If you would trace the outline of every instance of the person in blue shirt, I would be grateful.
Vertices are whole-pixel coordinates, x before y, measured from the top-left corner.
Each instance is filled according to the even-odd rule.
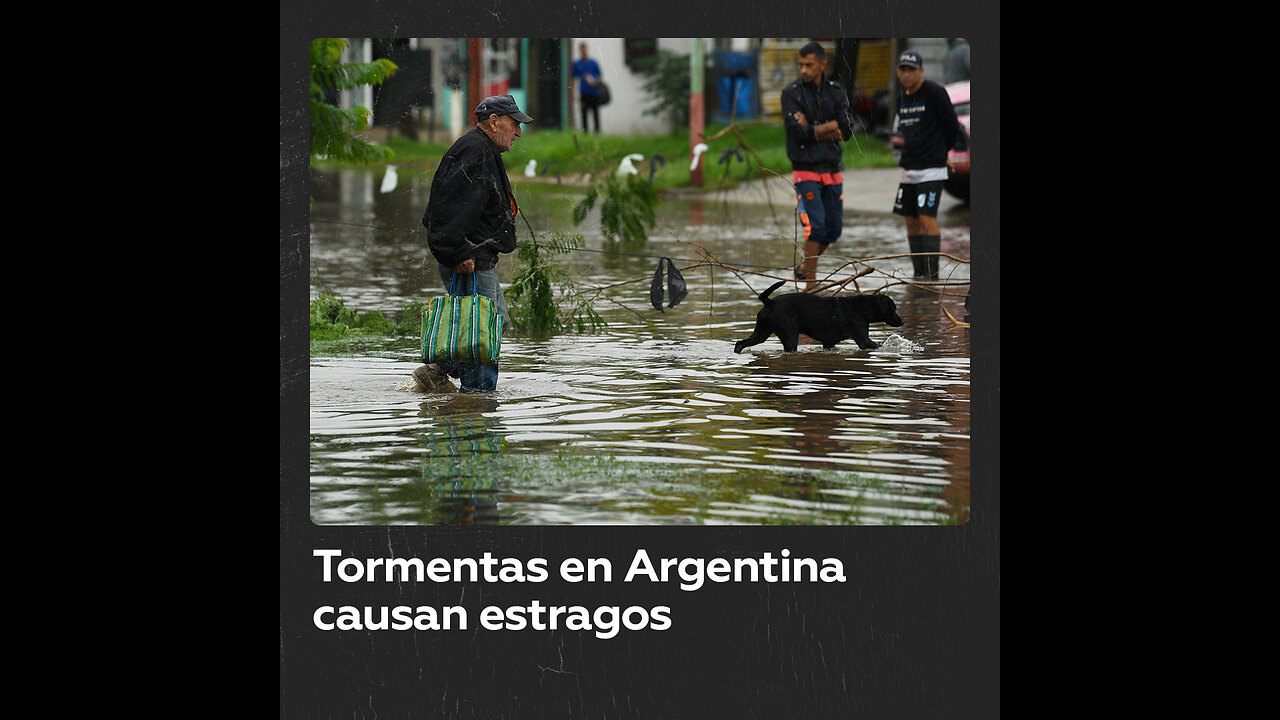
[[[596,134],[600,133],[598,85],[601,81],[601,73],[598,63],[589,57],[587,44],[583,43],[579,46],[581,58],[573,63],[571,70],[571,78],[579,100],[581,116],[581,126],[584,132],[588,131],[588,114],[589,110],[594,120]]]

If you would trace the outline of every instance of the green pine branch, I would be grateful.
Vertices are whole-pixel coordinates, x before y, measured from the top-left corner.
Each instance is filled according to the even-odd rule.
[[[570,235],[554,232],[518,245],[519,272],[505,293],[514,324],[523,331],[537,333],[553,333],[571,329],[579,333],[605,326],[605,322],[594,309],[590,300],[583,296],[567,273],[554,263],[555,255],[567,253],[582,247],[584,240],[581,234]]]
[[[310,90],[311,96],[309,113],[311,124],[311,156],[330,157],[343,161],[362,163],[387,162],[395,155],[388,147],[370,144],[352,135],[368,127],[372,113],[365,107],[341,108],[324,102],[325,92],[330,89],[348,90],[367,85],[380,85],[393,75],[399,68],[388,59],[379,59],[369,63],[341,63],[341,54],[350,45],[346,38],[317,38],[311,42]]]

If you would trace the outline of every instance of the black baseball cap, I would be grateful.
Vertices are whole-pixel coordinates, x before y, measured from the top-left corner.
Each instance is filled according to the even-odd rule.
[[[898,61],[897,66],[907,66],[915,68],[919,68],[923,65],[921,57],[918,52],[909,50],[902,53],[901,54]]]
[[[520,123],[532,123],[533,119],[519,109],[512,95],[496,95],[485,98],[475,109],[474,114],[480,119],[486,118],[491,114],[511,116]]]

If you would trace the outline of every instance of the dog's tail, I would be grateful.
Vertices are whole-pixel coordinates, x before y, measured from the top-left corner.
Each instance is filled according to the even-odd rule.
[[[772,301],[768,296],[775,290],[787,282],[785,279],[774,284],[758,295],[759,300],[766,306],[770,305]]]

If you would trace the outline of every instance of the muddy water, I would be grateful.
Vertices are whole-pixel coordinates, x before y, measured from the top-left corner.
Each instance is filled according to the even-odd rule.
[[[717,197],[663,201],[648,242],[638,247],[603,239],[594,215],[575,228],[566,191],[517,185],[518,199],[535,232],[562,230],[584,233],[587,248],[563,257],[563,265],[585,286],[613,286],[595,307],[609,325],[599,332],[538,338],[509,333],[503,341],[498,391],[474,395],[411,392],[410,372],[419,365],[415,339],[377,343],[353,352],[314,350],[310,363],[311,513],[318,524],[949,524],[968,520],[970,468],[969,331],[955,327],[942,308],[961,319],[966,285],[952,287],[953,298],[895,283],[888,275],[911,276],[909,258],[871,260],[876,272],[857,281],[863,292],[879,288],[895,299],[904,327],[872,326],[871,336],[884,347],[867,352],[849,340],[828,351],[803,339],[798,353],[784,353],[776,337],[735,355],[732,344],[750,333],[759,304],[754,294],[787,275],[796,258],[791,207],[732,203]],[[381,171],[313,172],[310,261],[319,283],[355,310],[396,312],[407,303],[442,293],[418,223],[426,204],[430,176],[400,168],[396,191],[380,193]],[[874,258],[906,251],[901,218],[847,212],[844,236],[820,262],[820,273],[853,274],[840,258]],[[659,313],[649,303],[649,281],[660,256],[672,257],[681,268],[701,258],[696,245],[744,271],[740,278],[720,267],[685,270],[690,295],[679,305]],[[969,258],[968,215],[941,218],[944,253]],[[969,265],[944,259],[942,276],[963,282]],[[504,256],[499,273],[505,285],[516,272],[515,256]],[[526,241],[530,229],[519,222],[519,238]]]

